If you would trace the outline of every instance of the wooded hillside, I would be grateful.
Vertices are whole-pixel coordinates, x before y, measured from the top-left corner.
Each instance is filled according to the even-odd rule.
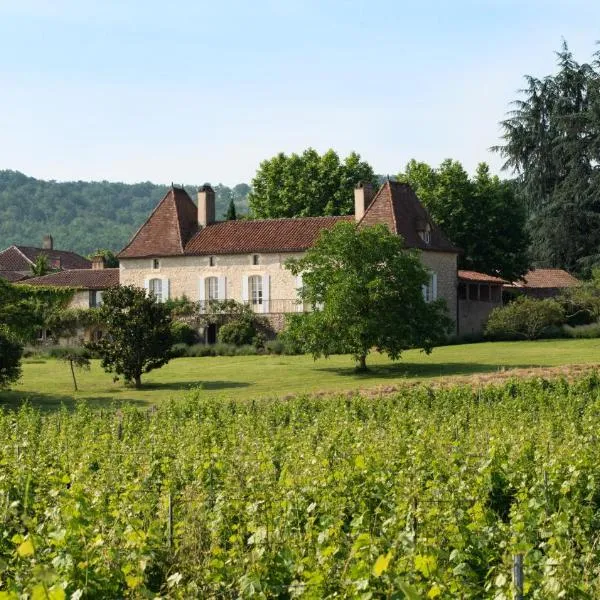
[[[44,234],[54,235],[55,247],[87,254],[99,248],[107,248],[117,252],[122,248],[166,192],[167,186],[147,182],[131,184],[104,181],[100,182],[66,182],[46,181],[27,176],[17,171],[0,170],[0,249],[15,244],[39,246]],[[246,198],[250,186],[242,183],[230,188],[221,184],[215,185],[217,218],[222,218],[233,194],[238,214],[247,212]],[[194,200],[197,185],[184,185]]]

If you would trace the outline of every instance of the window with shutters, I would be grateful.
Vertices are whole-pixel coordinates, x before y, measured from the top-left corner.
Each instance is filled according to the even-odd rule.
[[[205,280],[205,297],[207,301],[214,301],[219,300],[219,294],[218,277],[207,277]]]
[[[162,302],[163,298],[162,281],[161,279],[156,278],[149,281],[149,294],[155,297],[158,302]]]
[[[263,301],[263,295],[262,276],[255,275],[248,278],[249,288],[250,295],[249,296],[250,303],[253,305],[262,305]]]
[[[422,286],[422,291],[425,302],[429,303],[436,299],[436,285],[435,283],[436,275],[432,272],[429,277],[428,283]]]

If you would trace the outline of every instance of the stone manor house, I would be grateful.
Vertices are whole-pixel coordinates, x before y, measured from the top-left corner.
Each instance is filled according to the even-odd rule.
[[[426,299],[444,298],[459,331],[480,331],[482,319],[500,302],[502,280],[469,271],[463,284],[477,287],[477,295],[465,298],[467,305],[476,304],[476,310],[458,310],[460,274],[457,270],[457,260],[460,250],[452,244],[434,222],[409,185],[387,180],[376,193],[370,185],[359,185],[355,190],[355,212],[353,216],[295,218],[217,222],[215,218],[215,193],[208,184],[199,189],[196,205],[184,189],[173,186],[118,256],[120,263],[120,284],[142,287],[161,300],[184,297],[202,303],[213,300],[231,299],[251,305],[256,312],[264,313],[276,331],[283,326],[285,313],[308,310],[297,301],[297,290],[302,284],[301,278],[295,277],[284,266],[288,259],[298,257],[313,245],[322,230],[331,228],[339,221],[355,221],[359,227],[383,222],[393,232],[402,236],[407,247],[421,250],[422,263],[430,270],[429,284],[422,289]],[[214,341],[215,331],[207,331],[207,341]],[[480,287],[485,288],[486,294],[479,294]]]

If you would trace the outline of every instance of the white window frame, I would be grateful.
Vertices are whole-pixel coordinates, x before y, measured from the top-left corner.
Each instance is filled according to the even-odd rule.
[[[263,306],[264,295],[263,294],[263,275],[252,275],[248,277],[248,297],[249,303],[253,306]]]
[[[205,287],[205,297],[206,301],[216,301],[221,300],[219,292],[219,278],[215,276],[205,277],[204,283]]]
[[[148,281],[148,291],[149,295],[151,295],[155,298],[157,302],[164,302],[163,295],[163,280],[159,278],[153,278]]]
[[[437,274],[434,272],[429,272],[429,279],[428,283],[423,285],[422,288],[423,297],[426,303],[434,302],[437,298]]]

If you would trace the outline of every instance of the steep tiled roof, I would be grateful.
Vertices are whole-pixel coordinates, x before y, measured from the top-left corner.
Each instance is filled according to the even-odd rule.
[[[17,271],[7,270],[0,270],[0,278],[10,282],[14,282],[22,280],[27,278],[27,276]]]
[[[140,227],[126,247],[118,254],[119,258],[181,255],[187,243],[197,231],[197,207],[184,189],[172,186],[165,196],[156,207],[144,224]]]
[[[95,290],[102,290],[119,284],[119,268],[109,268],[107,269],[79,269],[55,272],[44,276],[27,279],[20,283],[27,285],[44,286],[68,287]]]
[[[332,217],[314,217],[279,219],[226,221],[212,224],[200,230],[185,248],[185,253],[190,255],[213,254],[229,254],[259,252],[285,252],[304,251],[313,245],[322,230],[332,228],[338,221],[353,221],[353,217]]]
[[[392,232],[402,236],[407,247],[428,250],[448,252],[461,252],[445,236],[439,228],[431,219],[426,209],[421,203],[413,190],[408,184],[391,181],[386,181],[381,187],[367,208],[359,224],[366,225],[373,225],[379,223],[385,223]],[[418,232],[426,223],[430,227],[430,242],[426,243],[420,236]]]
[[[507,281],[498,277],[492,276],[485,274],[473,271],[465,270],[458,270],[458,279],[462,281],[468,282],[481,283],[500,284],[500,285],[508,283]]]
[[[543,268],[541,269],[533,269],[525,274],[522,280],[518,281],[513,284],[515,287],[530,288],[564,288],[578,286],[581,282],[571,275],[566,271],[561,269],[549,269]]]
[[[91,262],[85,258],[75,253],[67,251],[42,249],[33,247],[12,245],[0,253],[0,270],[13,271],[28,272],[32,264],[34,264],[39,255],[45,255],[50,266],[63,269],[87,269],[91,268]]]

